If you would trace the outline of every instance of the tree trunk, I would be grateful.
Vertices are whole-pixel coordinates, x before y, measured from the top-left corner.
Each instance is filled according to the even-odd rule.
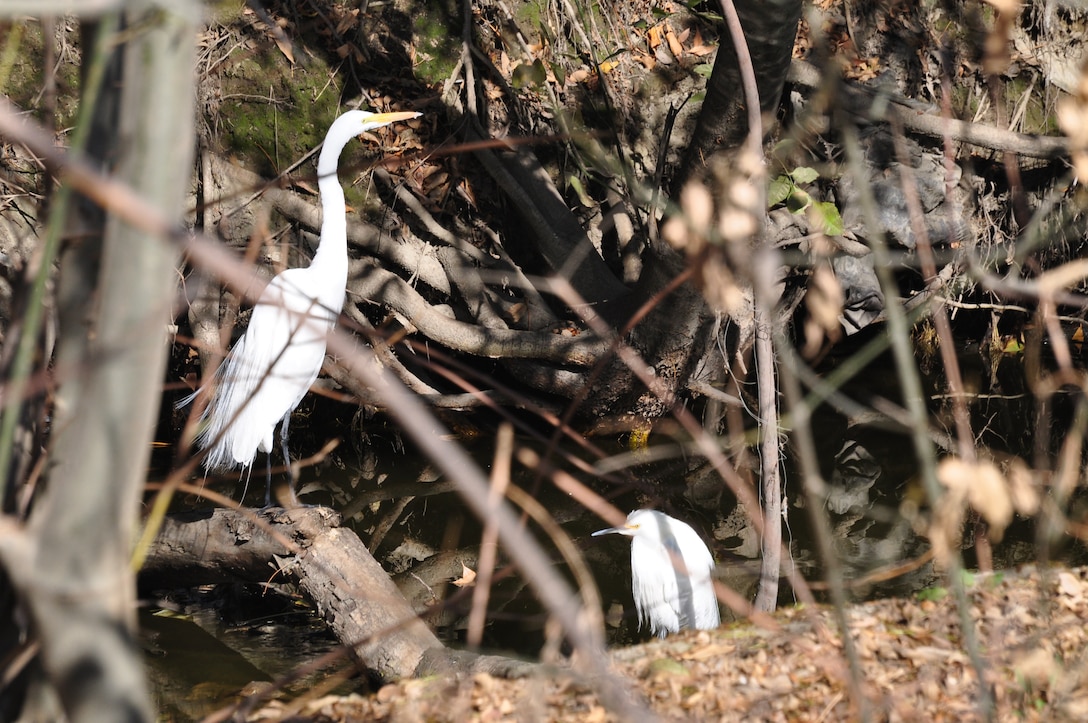
[[[37,501],[28,524],[30,561],[12,572],[28,603],[40,641],[42,664],[71,721],[132,721],[153,719],[142,666],[134,641],[134,584],[129,565],[134,525],[151,446],[167,349],[165,328],[170,319],[177,253],[166,239],[150,238],[110,217],[85,240],[86,227],[62,263],[64,274],[58,290],[64,313],[56,367],[64,376],[55,411],[51,472],[43,495]],[[150,9],[127,20],[139,31],[116,49],[120,74],[105,84],[100,111],[117,115],[102,121],[111,138],[89,149],[103,164],[115,164],[116,173],[168,216],[180,217],[191,171],[194,40],[200,6],[190,1]],[[101,262],[96,266],[94,233],[103,234]],[[112,106],[110,96],[119,93],[119,106]],[[83,62],[94,62],[90,46]],[[84,104],[102,100],[84,97]]]
[[[671,181],[671,194],[675,199],[686,183],[701,170],[718,150],[737,148],[748,133],[747,106],[742,88],[736,51],[729,33],[723,33],[694,133],[680,168]],[[791,60],[802,4],[800,0],[734,0],[752,58],[762,114],[773,113],[778,106]]]

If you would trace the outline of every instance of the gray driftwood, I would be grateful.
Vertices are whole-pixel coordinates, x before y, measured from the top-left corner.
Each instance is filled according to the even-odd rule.
[[[218,509],[173,516],[166,520],[140,574],[144,586],[173,587],[230,581],[294,583],[314,604],[333,632],[343,644],[350,646],[368,673],[384,681],[429,674],[486,672],[507,676],[525,674],[532,666],[522,662],[494,656],[481,656],[447,649],[419,617],[353,531],[339,527],[340,516],[328,508],[311,507],[287,510],[276,508],[259,512]]]

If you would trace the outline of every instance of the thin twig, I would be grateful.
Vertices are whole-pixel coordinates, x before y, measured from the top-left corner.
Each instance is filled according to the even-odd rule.
[[[477,564],[477,574],[468,621],[466,643],[470,650],[477,650],[481,644],[497,554],[498,528],[489,516],[484,518],[484,528],[481,536],[480,551]],[[508,423],[503,423],[499,428],[496,438],[495,451],[491,474],[491,485],[488,497],[488,506],[493,510],[500,504],[506,493],[510,480],[514,441],[514,428]]]
[[[903,391],[904,402],[911,418],[911,437],[926,492],[931,509],[938,509],[943,495],[936,476],[936,456],[927,432],[929,418],[924,395],[910,340],[910,333],[905,312],[896,301],[898,289],[888,257],[888,248],[877,221],[876,205],[869,185],[859,182],[861,206],[865,217],[871,221],[869,239],[874,255],[876,272],[887,303],[886,310],[893,356]],[[963,563],[958,550],[953,550],[946,561],[948,585],[952,590],[959,616],[964,645],[974,668],[979,687],[978,700],[980,712],[987,719],[993,709],[993,696],[986,673],[986,664],[981,654],[963,582]],[[841,123],[848,169],[857,178],[864,178],[864,163],[855,129],[848,123]]]

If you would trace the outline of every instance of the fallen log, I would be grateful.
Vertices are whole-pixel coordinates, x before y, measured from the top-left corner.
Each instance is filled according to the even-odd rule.
[[[174,588],[221,582],[294,583],[313,603],[339,641],[350,647],[367,673],[383,682],[430,674],[487,672],[504,676],[524,675],[532,665],[494,656],[479,656],[446,648],[418,616],[353,531],[340,527],[340,516],[329,508],[308,507],[291,509],[273,508],[261,511],[216,509],[169,516],[165,521],[140,573],[140,585],[152,588]]]

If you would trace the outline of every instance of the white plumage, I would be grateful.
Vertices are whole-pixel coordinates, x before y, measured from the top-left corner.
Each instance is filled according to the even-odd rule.
[[[624,526],[594,532],[593,536],[614,533],[631,537],[632,591],[641,630],[642,623],[648,623],[652,634],[662,637],[683,629],[711,629],[720,626],[719,610],[711,576],[714,565],[713,557],[704,542],[688,524],[655,510],[640,509],[630,513]]]
[[[215,374],[213,395],[202,416],[202,426],[195,443],[207,452],[202,464],[209,470],[250,468],[258,450],[271,454],[276,424],[282,423],[281,433],[285,454],[288,420],[316,378],[324,360],[327,336],[334,326],[345,299],[348,268],[345,197],[336,172],[341,151],[351,139],[367,131],[421,115],[413,112],[375,113],[353,110],[339,116],[329,128],[317,165],[323,216],[319,246],[309,267],[281,271],[264,290],[254,308],[246,331]]]

